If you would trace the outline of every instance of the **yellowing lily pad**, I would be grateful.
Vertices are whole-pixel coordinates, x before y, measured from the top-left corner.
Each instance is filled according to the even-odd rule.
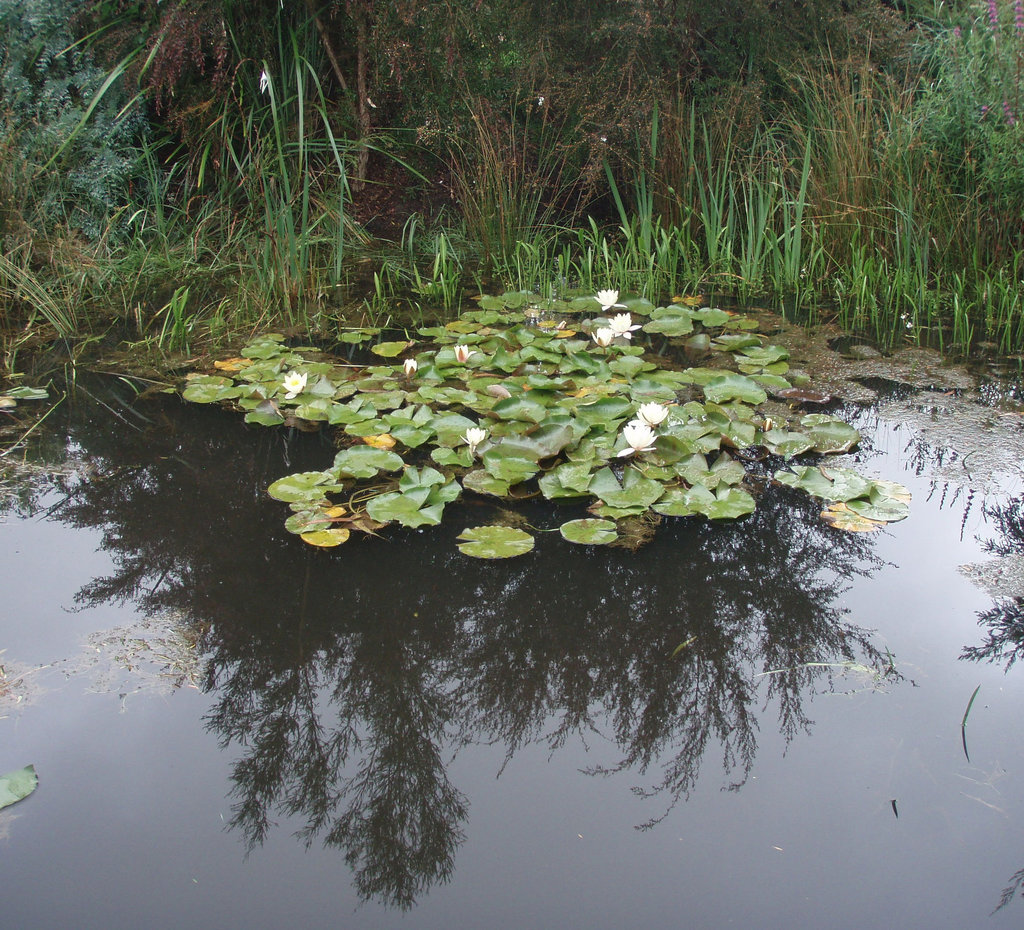
[[[300,538],[305,542],[313,546],[325,548],[334,547],[342,544],[349,539],[350,533],[348,528],[333,527],[327,529],[311,531],[301,534]]]
[[[244,357],[236,357],[227,359],[214,361],[214,368],[225,371],[232,372],[236,372],[248,367],[252,364],[252,360]]]
[[[396,445],[396,441],[394,437],[387,433],[382,434],[372,435],[361,437],[363,442],[370,447],[377,449],[389,450]]]
[[[479,526],[465,529],[458,537],[460,541],[458,548],[464,554],[476,558],[491,559],[510,558],[527,553],[534,548],[535,541],[529,533],[516,528],[504,526]]]
[[[821,518],[827,523],[834,528],[850,532],[872,532],[881,529],[886,523],[869,519],[860,515],[849,509],[845,503],[840,502],[831,505],[821,514]]]

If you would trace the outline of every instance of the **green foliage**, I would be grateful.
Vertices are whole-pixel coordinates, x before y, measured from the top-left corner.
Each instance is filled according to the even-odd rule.
[[[860,438],[856,430],[834,417],[815,413],[775,424],[756,409],[768,399],[762,383],[776,390],[790,383],[765,368],[785,364],[786,350],[766,345],[749,330],[750,320],[710,308],[690,311],[690,324],[708,337],[708,367],[666,368],[645,359],[643,346],[633,346],[631,316],[582,319],[578,329],[548,327],[524,310],[570,314],[569,302],[519,292],[488,299],[486,310],[470,311],[448,326],[423,328],[404,345],[408,359],[352,371],[305,351],[287,349],[280,337],[262,337],[217,367],[233,376],[192,375],[185,400],[232,403],[267,426],[304,421],[337,426],[346,444],[328,468],[283,477],[269,485],[269,494],[292,508],[286,527],[312,545],[335,547],[349,538],[351,529],[373,534],[392,523],[412,529],[441,524],[447,506],[467,492],[510,501],[539,493],[549,501],[588,501],[592,517],[567,521],[560,530],[564,539],[581,544],[625,545],[620,521],[666,517],[740,518],[756,507],[744,462],[729,451],[757,448],[786,460],[807,452],[825,454],[849,451]],[[777,479],[845,506],[837,525],[879,524],[906,516],[905,500],[889,500],[903,490],[837,468],[834,475],[811,467],[778,473]],[[507,558],[532,549],[533,538],[519,530],[491,526],[468,530],[461,536],[463,553],[484,558]],[[603,291],[600,299],[578,300],[586,308],[616,306],[618,294]],[[661,308],[627,299],[634,312],[655,315]],[[611,339],[598,338],[606,325],[618,327]]]
[[[1024,143],[1024,86],[1021,79],[1024,62],[1024,22],[1015,22],[1015,5],[1006,0],[995,4],[996,18],[994,23],[988,10],[972,7],[979,15],[939,30],[926,48],[927,64],[933,76],[919,103],[921,135],[933,154],[934,164],[965,196],[980,198],[984,220],[977,232],[983,241],[999,240],[1000,248],[1020,249],[1024,241],[1019,219],[1024,208],[1024,159],[1020,156]]]
[[[27,170],[21,177],[25,186],[8,191],[0,231],[8,235],[14,228],[15,214],[28,224],[39,223],[47,228],[64,223],[94,239],[111,230],[125,230],[130,183],[139,181],[137,144],[147,128],[136,100],[129,100],[121,80],[108,81],[109,73],[98,65],[73,29],[75,14],[81,4],[72,0],[0,0],[0,128],[0,138],[4,143],[2,160],[21,159]],[[0,162],[0,172],[10,178],[11,165]]]

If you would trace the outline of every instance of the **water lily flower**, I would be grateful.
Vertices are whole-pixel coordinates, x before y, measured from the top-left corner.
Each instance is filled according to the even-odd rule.
[[[259,82],[259,91],[261,94],[267,91],[270,83],[270,79],[265,69],[261,71]]]
[[[615,337],[615,333],[611,329],[602,327],[592,333],[592,338],[598,346],[605,348],[609,346]]]
[[[293,371],[287,374],[283,380],[283,386],[286,392],[285,399],[292,399],[304,391],[307,383],[307,374]]]
[[[461,438],[469,445],[471,456],[475,455],[476,449],[479,444],[484,441],[487,435],[487,431],[479,427],[469,427]]]
[[[609,321],[609,327],[615,336],[621,336],[627,339],[631,339],[632,331],[640,329],[640,324],[632,324],[631,314],[627,312],[612,316]]]
[[[410,378],[417,372],[418,366],[418,362],[414,359],[406,359],[403,364],[404,373],[406,378]]]
[[[632,421],[623,428],[623,437],[629,445],[618,453],[618,457],[628,456],[638,452],[646,452],[652,450],[657,437],[653,430],[648,426],[638,421]]]
[[[458,344],[454,348],[455,359],[461,364],[465,364],[474,352],[468,345]]]
[[[598,291],[596,298],[600,304],[603,312],[615,307],[622,307],[623,305],[617,303],[619,295],[619,290],[608,290]]]
[[[656,427],[664,421],[668,415],[668,410],[667,406],[654,402],[650,402],[640,406],[637,412],[638,421],[652,428]]]

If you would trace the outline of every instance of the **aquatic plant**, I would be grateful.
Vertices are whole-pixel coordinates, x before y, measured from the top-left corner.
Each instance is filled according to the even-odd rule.
[[[414,339],[375,343],[370,352],[394,363],[345,366],[311,349],[289,348],[281,335],[261,336],[242,349],[241,356],[216,363],[220,374],[192,374],[184,390],[184,399],[201,403],[229,402],[245,412],[246,421],[262,425],[317,424],[338,429],[343,445],[329,468],[286,476],[270,484],[269,494],[292,508],[285,527],[314,546],[329,547],[348,541],[352,530],[375,534],[391,522],[411,528],[441,524],[446,506],[467,493],[511,501],[538,494],[549,501],[585,504],[597,523],[569,519],[562,538],[584,544],[625,544],[623,530],[641,520],[657,522],[663,517],[739,518],[755,510],[754,489],[770,476],[747,474],[764,458],[787,462],[797,456],[847,452],[860,440],[856,429],[826,413],[761,413],[770,393],[784,392],[806,379],[789,369],[787,352],[755,332],[756,320],[710,307],[691,307],[682,302],[659,308],[641,298],[626,299],[615,330],[604,327],[609,294],[565,301],[514,292],[479,299],[479,306],[448,325],[419,328]],[[850,469],[811,464],[778,469],[773,480],[826,500],[825,521],[842,530],[871,530],[907,516],[909,494],[899,485],[858,475]],[[636,330],[703,353],[700,366],[673,368],[649,360],[644,347],[622,339],[593,341],[587,333],[611,332],[627,337]],[[494,559],[524,553],[523,531],[492,527],[463,534],[462,552]],[[373,341],[375,330],[352,333],[347,341]],[[648,322],[632,324],[633,314]]]

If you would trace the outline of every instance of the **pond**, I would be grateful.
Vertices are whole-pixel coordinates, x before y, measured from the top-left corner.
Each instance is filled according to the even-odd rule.
[[[831,376],[863,441],[841,460],[913,491],[911,517],[870,534],[840,532],[820,520],[821,503],[789,487],[764,486],[755,513],[734,522],[672,517],[638,550],[566,545],[557,533],[537,532],[535,550],[510,561],[476,561],[457,550],[456,536],[494,508],[469,495],[450,505],[442,527],[363,537],[335,550],[312,549],[287,531],[267,485],[289,472],[323,468],[336,451],[328,434],[248,426],[231,412],[163,396],[140,401],[120,379],[84,380],[41,427],[29,458],[48,467],[4,477],[0,550],[1,606],[0,773],[33,763],[40,778],[36,793],[0,813],[4,860],[4,919],[12,926],[142,927],[307,925],[452,927],[474,920],[496,927],[553,926],[1018,926],[1023,912],[1024,749],[1019,724],[1024,669],[1007,668],[1024,640],[1022,413],[1005,384],[940,371],[926,354],[848,364],[836,352]],[[558,527],[565,509],[528,501],[516,511],[535,531]]]

